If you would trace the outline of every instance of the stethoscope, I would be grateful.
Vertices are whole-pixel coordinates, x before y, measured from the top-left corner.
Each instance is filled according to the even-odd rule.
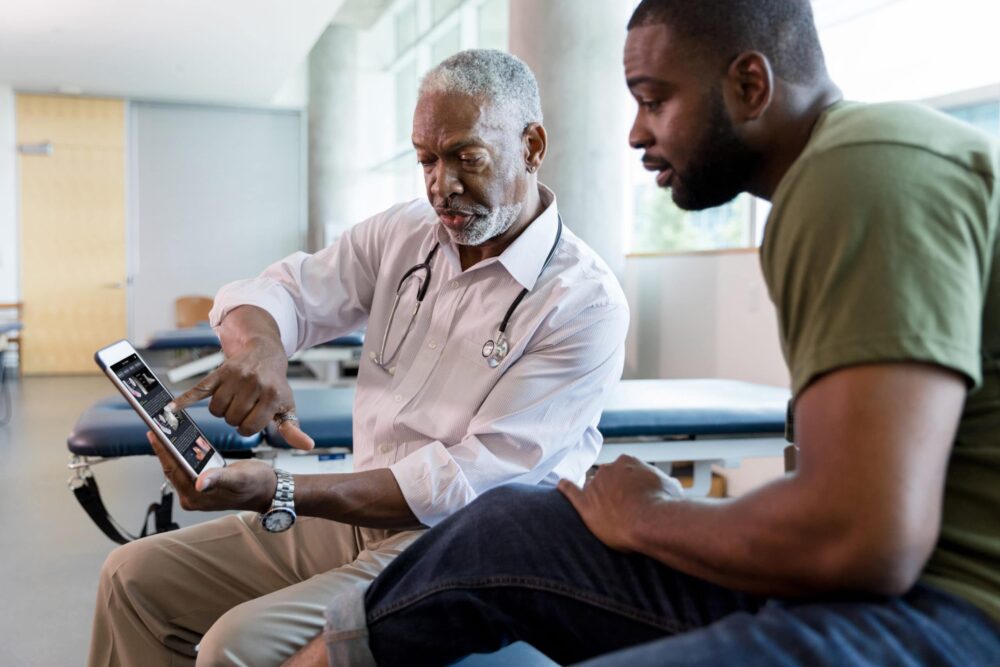
[[[399,282],[378,353],[371,351],[368,356],[378,366],[393,376],[397,368],[392,363],[409,334],[431,281],[431,263],[440,246],[437,241],[423,261],[405,272]],[[506,329],[516,309],[530,290],[524,287],[507,309],[494,337],[486,341],[482,347],[482,354],[490,368],[497,368],[503,361],[509,352],[509,345],[506,335]],[[420,281],[417,292],[417,300],[404,334],[390,355],[386,357],[386,348],[393,321],[405,286],[408,280],[414,276]],[[561,216],[557,216],[558,224],[556,237],[539,273],[539,277],[550,262],[561,239],[563,225]]]

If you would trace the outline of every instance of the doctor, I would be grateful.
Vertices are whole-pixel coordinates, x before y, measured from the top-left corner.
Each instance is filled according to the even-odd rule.
[[[371,580],[422,533],[490,489],[511,482],[550,486],[565,478],[580,482],[602,444],[596,423],[608,392],[621,375],[628,312],[623,293],[605,263],[560,220],[554,194],[537,180],[547,146],[537,85],[525,63],[500,51],[468,51],[453,56],[428,73],[421,85],[411,136],[426,183],[427,199],[399,204],[359,224],[316,255],[297,253],[268,268],[260,277],[227,285],[218,295],[211,318],[222,340],[227,362],[176,401],[177,409],[211,396],[210,411],[250,435],[276,419],[286,439],[296,447],[311,448],[312,440],[298,428],[293,395],[285,377],[288,355],[367,325],[354,409],[354,473],[291,476],[255,460],[204,473],[193,485],[160,448],[157,452],[186,509],[249,511],[120,546],[109,556],[101,573],[89,664],[128,664],[273,665],[284,662],[324,630],[324,612],[331,603],[363,618],[361,596]]]

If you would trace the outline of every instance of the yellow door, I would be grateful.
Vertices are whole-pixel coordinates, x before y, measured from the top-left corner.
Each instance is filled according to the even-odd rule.
[[[125,106],[123,101],[25,94],[17,95],[16,116],[20,186],[22,292],[25,347],[23,353],[25,374],[78,374],[98,372],[92,356],[97,349],[126,335],[125,173]]]

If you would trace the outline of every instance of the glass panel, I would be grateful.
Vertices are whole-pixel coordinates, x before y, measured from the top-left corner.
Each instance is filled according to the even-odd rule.
[[[395,107],[396,117],[396,130],[395,134],[396,142],[409,144],[411,139],[413,114],[416,102],[418,84],[415,60],[411,60],[398,71],[395,76],[395,83],[396,103]]]
[[[456,24],[455,26],[443,34],[433,45],[431,49],[431,58],[432,66],[436,65],[451,55],[459,51],[461,47],[461,38],[460,25]]]
[[[707,250],[724,248],[745,247],[750,244],[749,229],[751,198],[745,193],[724,206],[697,212],[686,212],[680,209],[672,202],[669,191],[650,184],[637,187],[632,247],[632,251],[647,253]]]
[[[433,0],[432,5],[432,24],[436,25],[444,18],[460,5],[462,4],[463,0]]]
[[[503,50],[507,50],[508,46],[509,14],[508,0],[488,0],[478,9],[478,36],[477,47],[482,48],[489,48]]]
[[[1000,136],[1000,101],[990,101],[966,106],[943,109],[944,112],[991,134]]]
[[[404,52],[416,41],[417,33],[417,13],[415,3],[411,2],[398,13],[395,18],[395,33],[396,51],[397,55]]]

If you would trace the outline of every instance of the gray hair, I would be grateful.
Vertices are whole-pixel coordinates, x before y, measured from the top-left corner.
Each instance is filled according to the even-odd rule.
[[[492,49],[471,49],[452,55],[430,70],[422,79],[419,90],[421,96],[428,92],[458,93],[477,98],[482,98],[496,105],[503,117],[511,119],[522,130],[532,123],[542,123],[543,118],[538,87],[534,74],[522,60],[508,53]]]

